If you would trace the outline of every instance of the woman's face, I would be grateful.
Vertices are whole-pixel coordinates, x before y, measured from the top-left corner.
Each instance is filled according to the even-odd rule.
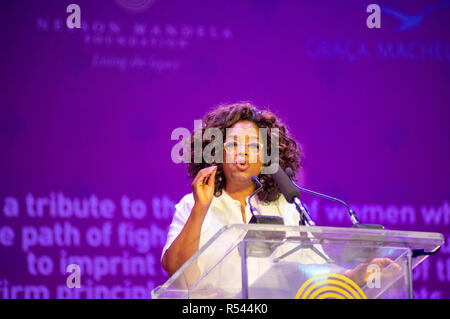
[[[262,145],[259,140],[259,128],[255,123],[248,121],[239,121],[226,131],[226,137],[224,143],[224,158],[223,169],[226,181],[226,183],[243,184],[253,184],[250,178],[254,175],[258,176],[260,174],[263,164],[261,160],[262,156]]]

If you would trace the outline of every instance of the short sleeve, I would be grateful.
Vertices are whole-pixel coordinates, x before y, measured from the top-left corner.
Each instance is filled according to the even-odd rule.
[[[195,202],[192,193],[191,193],[184,196],[180,201],[180,202],[175,205],[175,210],[172,222],[170,224],[167,236],[166,243],[162,251],[161,257],[161,261],[166,251],[171,245],[181,232],[189,217]]]

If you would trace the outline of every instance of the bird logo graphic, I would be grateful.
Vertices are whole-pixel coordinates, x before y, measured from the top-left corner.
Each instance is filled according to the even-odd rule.
[[[450,0],[445,0],[428,6],[421,11],[415,14],[406,14],[396,9],[390,8],[385,6],[381,6],[381,12],[392,16],[396,18],[400,21],[400,25],[396,29],[397,31],[402,32],[415,28],[419,27],[423,21],[425,17],[438,10],[448,8],[450,7]]]

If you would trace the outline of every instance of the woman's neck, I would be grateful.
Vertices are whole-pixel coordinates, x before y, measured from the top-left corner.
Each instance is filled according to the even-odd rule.
[[[240,202],[245,206],[245,199],[253,193],[255,189],[255,185],[253,183],[251,184],[244,185],[230,184],[226,184],[225,189],[226,193],[232,198]]]

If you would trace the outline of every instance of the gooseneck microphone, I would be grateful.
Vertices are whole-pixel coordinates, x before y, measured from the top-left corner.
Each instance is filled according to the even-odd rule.
[[[359,228],[380,229],[384,229],[384,226],[379,224],[372,224],[360,223],[359,219],[354,211],[343,201],[339,199],[326,195],[313,191],[303,188],[297,185],[292,181],[293,185],[296,187],[300,190],[310,194],[325,198],[326,199],[342,204],[346,208],[348,212],[354,228]],[[288,167],[286,170],[286,174],[292,179],[292,178],[294,174],[291,168]]]
[[[354,225],[360,224],[360,223],[359,219],[354,211],[343,201],[339,199],[326,195],[313,191],[303,188],[295,184],[292,180],[294,174],[291,168],[289,167],[287,168],[286,169],[286,175],[290,178],[293,185],[298,189],[307,193],[321,197],[325,198],[332,201],[342,204],[347,210],[349,214],[351,220]]]
[[[254,224],[282,224],[283,226],[284,222],[283,219],[279,216],[275,216],[261,215],[256,208],[252,205],[251,200],[253,196],[254,196],[263,189],[263,185],[262,184],[257,176],[252,176],[251,178],[252,182],[258,185],[258,188],[248,197],[247,202],[250,208],[251,214],[252,214],[252,218],[250,219],[249,223]]]
[[[281,192],[285,198],[289,203],[295,203],[296,208],[300,215],[300,224],[305,225],[313,226],[315,225],[308,213],[305,209],[300,200],[300,193],[298,189],[294,185],[290,179],[283,170],[279,166],[279,169],[272,175]]]
[[[263,257],[269,257],[278,245],[279,247],[286,235],[285,231],[255,230],[249,230],[244,239],[246,249],[244,250],[248,256]],[[285,225],[281,216],[276,216],[261,215],[251,202],[252,197],[262,190],[264,187],[256,175],[251,177],[252,182],[258,185],[257,189],[248,197],[247,204],[249,205],[252,216],[248,224],[264,224]],[[242,253],[241,246],[239,251]],[[268,240],[270,242],[264,242]]]
[[[258,185],[258,188],[248,197],[247,202],[250,208],[250,213],[251,211],[252,216],[255,216],[255,213],[258,213],[255,207],[252,205],[251,200],[253,196],[254,196],[263,189],[263,185],[262,184],[259,180],[257,176],[253,175],[251,178],[252,182]]]

